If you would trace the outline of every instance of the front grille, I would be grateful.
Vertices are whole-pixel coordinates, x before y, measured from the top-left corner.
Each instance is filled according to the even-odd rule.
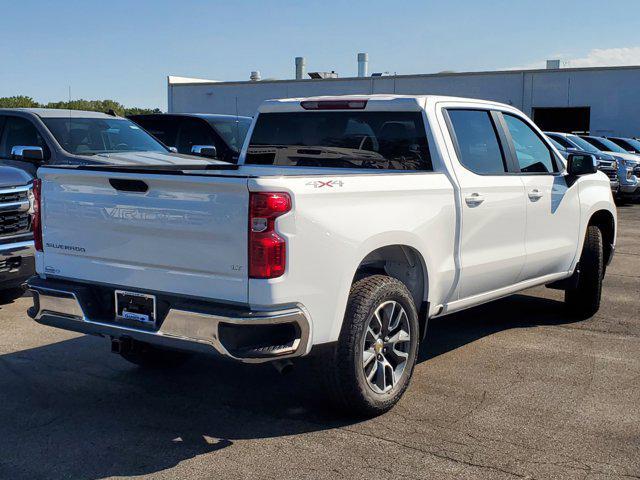
[[[11,257],[0,262],[0,273],[4,273],[13,272],[19,270],[23,258],[19,257]]]
[[[0,213],[0,236],[16,235],[22,233],[27,233],[30,228],[30,215],[27,213]]]
[[[22,190],[18,191],[13,191],[0,193],[0,204],[9,203],[28,201],[29,199],[27,190]]]
[[[29,212],[29,196],[28,189],[23,188],[10,191],[5,190],[0,193],[0,237],[8,237],[28,233],[31,228],[31,216]]]
[[[607,175],[611,180],[617,180],[617,173],[615,170],[609,169],[601,169],[601,171]]]

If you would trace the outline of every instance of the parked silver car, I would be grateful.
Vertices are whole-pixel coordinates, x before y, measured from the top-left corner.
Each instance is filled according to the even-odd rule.
[[[621,196],[625,198],[637,198],[640,194],[640,155],[630,153],[611,140],[603,137],[582,135],[581,138],[598,149],[615,157],[621,167],[620,174],[620,182],[621,186],[620,191]]]
[[[600,151],[576,135],[556,132],[544,132],[547,136],[566,159],[570,153],[585,152],[589,153],[595,156],[598,163],[598,168],[609,177],[611,188],[614,193],[618,196],[620,189],[620,178],[618,162],[613,156]]]

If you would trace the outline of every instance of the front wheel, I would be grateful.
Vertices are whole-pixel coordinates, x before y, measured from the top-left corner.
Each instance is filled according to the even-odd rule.
[[[579,277],[576,287],[565,290],[565,303],[568,308],[570,313],[580,318],[588,318],[594,315],[599,309],[601,300],[602,284],[604,273],[604,259],[602,234],[599,228],[595,226],[588,226],[584,244],[579,263]]]
[[[419,333],[418,314],[412,297],[406,286],[397,279],[382,275],[372,275],[356,281],[352,287],[340,337],[336,346],[329,354],[317,360],[317,366],[325,382],[326,391],[339,408],[358,415],[373,416],[383,413],[396,404],[408,386],[417,358]]]

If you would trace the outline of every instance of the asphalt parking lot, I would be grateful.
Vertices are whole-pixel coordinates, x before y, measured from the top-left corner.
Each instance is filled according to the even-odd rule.
[[[601,311],[594,318],[577,322],[564,316],[561,292],[540,288],[430,323],[429,342],[423,346],[412,385],[399,405],[386,415],[369,421],[348,420],[327,410],[303,382],[304,368],[282,377],[270,366],[251,367],[197,357],[172,372],[144,372],[108,352],[107,340],[78,335],[38,325],[25,316],[30,298],[6,299],[0,310],[0,479],[45,478],[99,479],[112,477],[185,478],[375,479],[404,478],[574,478],[579,479],[640,478],[640,205],[619,207],[618,251],[606,278]]]

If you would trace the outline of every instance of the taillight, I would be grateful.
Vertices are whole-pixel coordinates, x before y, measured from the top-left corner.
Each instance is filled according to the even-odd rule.
[[[32,218],[32,226],[34,237],[34,245],[36,250],[42,252],[43,250],[42,228],[41,211],[41,179],[33,179],[33,195]]]
[[[287,193],[275,192],[251,192],[250,197],[249,222],[249,277],[260,279],[275,278],[284,274],[286,265],[286,241],[275,232],[275,219],[291,210],[291,198]]]

